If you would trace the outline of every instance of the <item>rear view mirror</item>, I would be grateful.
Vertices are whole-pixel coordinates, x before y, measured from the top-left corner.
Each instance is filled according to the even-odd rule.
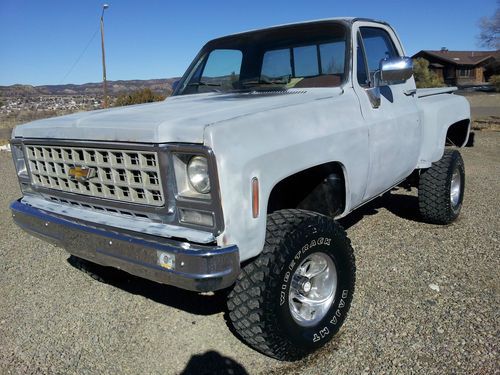
[[[393,57],[381,60],[380,65],[380,81],[385,82],[394,83],[398,82],[400,83],[405,81],[409,79],[413,74],[413,62],[411,58],[407,57]]]

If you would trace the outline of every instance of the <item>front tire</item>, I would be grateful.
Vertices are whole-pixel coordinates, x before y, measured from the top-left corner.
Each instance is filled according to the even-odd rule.
[[[430,223],[441,224],[448,224],[456,220],[461,210],[463,200],[465,183],[465,172],[463,159],[457,150],[445,150],[443,157],[428,169],[422,171],[420,177],[418,191],[419,210],[421,215],[424,220]]]
[[[271,357],[282,360],[296,360],[321,347],[331,340],[346,318],[353,296],[355,280],[355,262],[352,247],[343,229],[332,219],[316,213],[300,210],[280,210],[269,215],[264,251],[256,258],[245,266],[228,298],[229,317],[238,335],[251,347]]]

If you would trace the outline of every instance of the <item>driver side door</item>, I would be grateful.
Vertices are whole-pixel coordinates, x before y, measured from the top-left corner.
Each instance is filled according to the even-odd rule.
[[[405,56],[400,45],[395,43],[396,38],[391,29],[379,24],[360,25],[357,32],[356,45],[354,87],[360,101],[362,114],[368,124],[370,164],[368,180],[363,200],[368,200],[385,191],[404,179],[411,173],[417,164],[421,133],[421,124],[420,117],[415,100],[415,85],[413,77],[404,82],[392,83],[380,86],[380,102],[378,106],[373,100],[373,92],[377,73],[382,59],[389,57]]]

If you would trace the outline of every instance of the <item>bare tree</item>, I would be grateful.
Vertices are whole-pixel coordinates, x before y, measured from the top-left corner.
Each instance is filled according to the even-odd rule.
[[[481,46],[498,50],[500,49],[500,0],[497,0],[497,9],[492,17],[484,17],[479,20],[480,33],[478,36],[479,42]]]

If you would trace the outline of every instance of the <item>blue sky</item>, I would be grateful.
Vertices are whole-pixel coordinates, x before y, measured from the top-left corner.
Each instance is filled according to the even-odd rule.
[[[164,78],[181,75],[203,44],[212,38],[240,31],[291,22],[340,16],[355,16],[382,19],[393,25],[410,55],[422,49],[438,49],[445,46],[451,50],[482,49],[477,46],[478,22],[480,17],[493,15],[497,5],[496,0],[377,0],[284,1],[280,0],[226,1],[211,1],[109,0],[110,7],[105,14],[106,63],[108,80]],[[86,0],[0,0],[0,85],[9,85],[17,83],[37,85],[48,84],[99,82],[102,78],[100,43],[100,33],[96,34],[82,58],[69,74],[70,69],[81,54],[94,33],[98,30],[102,1]]]

